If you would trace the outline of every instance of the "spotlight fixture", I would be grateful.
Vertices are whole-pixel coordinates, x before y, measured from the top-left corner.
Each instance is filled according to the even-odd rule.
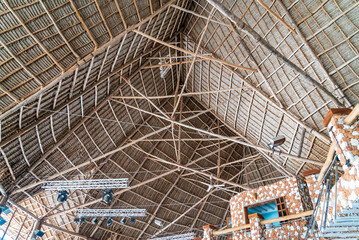
[[[68,201],[67,200],[67,196],[70,194],[66,191],[59,191],[59,196],[58,194],[57,201],[61,203]]]
[[[162,221],[155,219],[154,222],[155,224],[162,227],[163,225]]]
[[[76,217],[142,217],[146,216],[146,209],[77,209],[75,213]]]
[[[271,139],[268,145],[267,145],[269,149],[274,150],[275,147],[282,145],[285,141],[285,137],[281,135],[279,136],[278,136],[274,138]]]
[[[80,219],[79,218],[75,218],[74,221],[75,224],[79,224],[80,223]]]
[[[99,220],[96,218],[94,218],[91,220],[92,224],[97,224]]]
[[[86,222],[86,218],[85,217],[81,217],[80,220],[82,223]]]
[[[127,178],[121,178],[117,179],[103,179],[83,180],[79,180],[57,181],[45,181],[43,185],[42,186],[43,189],[50,190],[55,190],[62,191],[60,190],[81,189],[109,189],[124,188],[128,188],[129,186],[129,179]]]
[[[123,217],[120,221],[121,224],[125,224],[126,222],[126,218]]]
[[[195,236],[195,233],[185,233],[187,234],[182,234],[178,235],[168,236],[156,238],[152,238],[149,240],[193,240]]]
[[[106,189],[105,191],[104,189],[103,195],[103,199],[102,197],[103,202],[107,203],[105,204],[110,204],[112,202],[113,196],[113,191],[110,189]]]
[[[136,218],[135,217],[131,217],[130,220],[131,223],[135,223],[136,222]]]
[[[45,233],[43,231],[36,229],[38,230],[35,230],[34,234],[35,232],[35,236],[42,237],[43,237]]]
[[[113,222],[112,217],[109,217],[107,220],[107,225],[109,228],[112,224],[112,220]]]

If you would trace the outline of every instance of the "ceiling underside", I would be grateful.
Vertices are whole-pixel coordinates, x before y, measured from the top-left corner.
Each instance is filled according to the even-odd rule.
[[[86,1],[74,0],[52,1],[45,0],[25,1],[1,1],[0,19],[0,76],[1,146],[0,159],[1,181],[13,200],[40,218],[44,216],[47,224],[60,227],[68,232],[45,226],[46,238],[73,239],[77,236],[98,239],[147,239],[151,237],[193,231],[200,235],[202,226],[208,223],[222,228],[229,213],[228,201],[234,193],[274,182],[286,176],[300,175],[301,171],[319,167],[325,160],[329,146],[329,138],[322,122],[327,110],[336,106],[327,94],[316,88],[248,35],[235,33],[227,19],[204,0],[182,1],[143,0],[113,1],[104,0]],[[297,33],[287,27],[257,1],[223,1],[223,5],[238,16],[280,52],[322,85],[348,107],[358,103],[358,45],[359,7],[356,1],[269,0],[263,2]],[[129,177],[131,189],[117,190],[111,208],[147,208],[148,215],[132,223],[120,224],[117,217],[111,227],[106,227],[106,220],[95,226],[89,222],[79,225],[73,223],[75,208],[109,208],[101,201],[102,191],[72,191],[67,202],[60,204],[56,203],[57,192],[41,191],[41,181],[48,179],[80,179]],[[26,239],[34,221],[19,209],[14,217],[7,233],[15,238],[23,224],[19,239]],[[255,148],[266,147],[272,137],[284,134],[286,141],[278,150],[301,158],[296,160]],[[207,187],[199,182],[208,182],[211,175],[218,184],[225,183],[226,187],[207,193]],[[162,228],[153,223],[156,218],[165,224]],[[256,72],[241,69],[233,65],[256,69]]]

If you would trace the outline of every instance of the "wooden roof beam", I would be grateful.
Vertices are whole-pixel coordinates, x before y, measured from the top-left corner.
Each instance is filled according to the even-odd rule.
[[[44,0],[39,0],[40,3],[51,20],[52,24],[53,24],[57,31],[64,41],[76,58],[79,60],[80,58],[79,54],[75,51],[63,34],[59,28],[55,20],[51,14],[43,1]]]
[[[312,84],[327,95],[333,102],[335,104],[339,107],[343,107],[343,105],[332,93],[310,76],[306,72],[296,65],[283,55],[271,45],[254,30],[229,10],[221,3],[217,0],[206,0],[234,24],[235,28],[235,32],[240,36],[240,30],[252,38],[262,46],[287,65],[296,72],[299,73],[308,84]]]
[[[73,9],[74,10],[77,17],[81,23],[83,27],[91,39],[95,46],[95,51],[98,47],[98,44],[96,40],[90,31],[80,14],[78,10],[74,1],[73,0],[69,0]]]
[[[80,168],[96,162],[115,153],[133,145],[147,138],[157,134],[160,132],[165,130],[171,127],[171,125],[168,125],[155,131],[145,135],[144,136],[134,140],[117,148],[92,159],[92,161],[83,163],[54,174],[46,179],[42,180],[41,180],[37,182],[15,190],[11,193],[12,195],[21,192],[39,185],[43,184],[44,181],[47,181],[53,179],[62,175],[69,172],[76,170]],[[204,113],[208,112],[208,110],[205,110],[195,115],[188,118],[182,120],[181,122],[183,122],[187,121]]]
[[[108,26],[107,22],[106,24],[106,19],[105,19],[101,10],[101,7],[99,5],[98,0],[94,0],[96,7],[104,25],[110,37],[111,40],[113,37],[113,35],[109,27]]]
[[[288,18],[291,23],[297,30],[298,35],[301,40],[307,48],[311,56],[320,67],[325,75],[325,76],[331,83],[334,87],[334,91],[337,91],[338,95],[342,98],[343,98],[348,108],[352,107],[352,105],[338,85],[337,85],[335,81],[325,68],[323,64],[320,60],[318,56],[314,51],[314,50],[310,45],[308,41],[296,23],[288,10],[283,3],[282,0],[278,0],[279,5],[281,6]]]
[[[187,54],[195,56],[200,58],[217,62],[221,64],[227,65],[235,68],[244,70],[257,72],[257,69],[249,68],[241,66],[216,58],[199,54],[196,54],[192,52],[176,46],[165,42],[163,41],[146,34],[142,32],[137,30],[134,30],[132,31],[147,38],[163,45],[168,47],[182,52]]]
[[[219,93],[233,91],[239,90],[247,87],[239,87],[237,88],[221,89],[217,90],[205,91],[197,92],[193,92],[183,93],[182,96],[185,97],[189,97],[193,96],[198,95],[213,93]],[[174,93],[173,95],[157,96],[113,96],[112,99],[160,99],[175,98],[176,96]],[[242,93],[241,94],[247,93],[246,92],[246,91]]]
[[[263,100],[265,100],[278,110],[295,122],[296,122],[306,129],[309,132],[323,141],[327,143],[331,143],[330,142],[329,138],[318,131],[309,126],[304,122],[301,120],[296,116],[286,109],[281,107],[269,97],[266,93],[259,89],[249,81],[241,76],[241,74],[236,70],[231,68],[224,65],[224,67],[234,74],[236,76],[242,80],[246,85],[246,86],[257,93]],[[212,53],[207,49],[203,47],[202,48],[203,50],[208,53]],[[188,38],[195,43],[193,39],[190,36],[184,35]],[[212,55],[216,56],[216,53]]]
[[[176,180],[172,185],[170,189],[171,190],[168,190],[165,196],[166,197],[163,197],[160,203],[156,209],[153,214],[153,218],[150,219],[146,226],[141,233],[138,238],[140,238],[145,232],[155,217],[155,216],[159,210],[162,204],[172,191],[173,190],[175,186],[181,178],[183,175],[184,171],[183,169],[179,175],[178,175]],[[194,151],[193,151],[189,161],[191,162],[196,154],[198,148],[202,143],[203,142],[199,142],[196,147]]]
[[[207,194],[199,201],[192,206],[183,213],[169,224],[164,227],[152,236],[154,237],[161,233],[171,226],[192,210],[198,205],[206,199],[215,191],[217,191],[214,189],[213,191],[213,189]]]
[[[125,29],[129,28],[128,27],[128,26],[125,20],[121,9],[118,3],[119,0],[114,0],[118,11],[123,24]]]
[[[249,143],[233,138],[232,138],[214,133],[203,129],[198,128],[170,119],[165,118],[160,115],[149,112],[142,109],[138,109],[141,111],[148,114],[153,115],[159,118],[167,121],[195,131],[196,131],[212,136],[217,137],[224,140],[228,140],[242,145],[247,146],[272,155],[276,155],[285,157],[289,157],[290,159],[295,160],[302,162],[306,162],[321,166],[324,163],[315,160],[299,157],[295,155],[280,152],[276,152],[271,150],[267,148],[265,148],[255,144]],[[127,104],[119,102],[120,103],[132,108],[137,109],[139,108],[137,108]]]
[[[17,20],[28,33],[38,44],[40,47],[60,69],[61,69],[63,73],[65,69],[61,66],[57,60],[46,48],[43,44],[30,30],[26,25],[25,23],[15,11],[15,10],[12,9],[8,2],[8,0],[4,0],[4,3],[6,6]]]
[[[163,174],[158,175],[150,179],[144,181],[125,189],[121,189],[121,190],[114,193],[114,197],[123,193],[144,185],[151,182],[173,173],[181,169],[177,168],[173,168],[175,169],[170,169],[166,172]],[[91,163],[92,162],[97,161],[97,158],[102,158],[113,153],[105,153],[105,154],[96,158],[92,159],[92,161],[90,162],[86,162],[77,166],[74,168],[68,169],[58,173],[52,176],[45,180],[50,180],[68,172],[75,170],[78,168],[85,166]],[[74,210],[75,208],[86,207],[102,201],[102,197],[89,202],[70,208],[58,213],[50,215],[51,216],[57,215],[63,213],[69,212]],[[150,136],[151,135],[158,134],[162,128],[158,130],[150,133],[132,141],[126,144],[121,147],[120,146],[121,150],[126,146],[135,144],[140,140]],[[29,185],[28,186],[21,189],[16,190],[16,192],[19,192],[33,187],[42,184],[44,180],[40,180],[39,182]],[[182,120],[183,122],[199,116],[200,114],[196,114],[196,116],[192,116],[188,118]],[[192,162],[190,162],[186,165],[189,166],[195,163],[196,161]],[[204,110],[201,114],[205,113],[209,111],[208,110]],[[170,128],[169,127],[171,126],[169,125],[167,126],[163,128]],[[113,152],[118,150],[114,150],[110,152]],[[14,190],[13,195],[15,192]]]
[[[158,16],[172,4],[178,0],[171,0],[165,4],[160,8],[156,10],[153,14],[145,18],[140,22],[129,27],[128,31],[124,31],[119,34],[111,40],[100,47],[94,49],[91,53],[84,57],[75,65],[45,86],[29,97],[18,104],[14,107],[0,115],[0,120],[4,119],[16,111],[21,107],[31,102],[41,94],[50,89],[60,81],[74,72],[78,66],[81,66],[88,63],[93,56],[97,56],[100,53],[106,50],[108,46],[117,44],[128,32],[141,26],[157,16]],[[155,52],[151,49],[144,52]],[[132,64],[126,64],[127,67]],[[69,0],[72,2],[74,0]],[[22,65],[21,63],[18,64]]]

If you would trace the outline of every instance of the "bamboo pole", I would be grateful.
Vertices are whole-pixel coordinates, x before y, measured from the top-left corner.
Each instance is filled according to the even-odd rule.
[[[278,3],[283,9],[285,13],[288,17],[292,25],[297,29],[299,38],[301,39],[304,44],[308,49],[310,54],[319,65],[321,67],[322,71],[325,75],[325,76],[333,85],[339,96],[344,99],[345,102],[348,107],[351,107],[352,105],[344,94],[342,90],[336,83],[332,76],[330,76],[328,72],[325,68],[322,62],[323,61],[320,61],[319,57],[320,56],[315,53],[313,48],[311,47],[306,38],[302,32],[298,27],[298,24],[301,24],[295,22],[292,16],[286,7],[283,3],[282,0],[279,0]]]
[[[111,98],[113,99],[158,99],[173,98],[177,96],[174,94],[170,95],[158,96],[115,96]],[[183,93],[182,96],[182,97],[186,96],[187,97],[197,95],[199,95],[211,93],[218,93],[232,91],[239,90],[247,87],[239,87],[237,88],[224,89],[208,91],[196,92]],[[245,91],[239,94],[240,95],[245,93],[248,91]]]
[[[0,114],[0,120],[4,119],[12,114],[17,111],[20,107],[30,103],[41,94],[42,94],[49,90],[54,86],[61,80],[71,75],[75,71],[77,67],[86,64],[90,61],[93,56],[96,56],[106,50],[108,46],[113,46],[119,43],[119,42],[128,32],[141,26],[159,15],[177,0],[171,0],[165,4],[163,4],[161,8],[157,9],[154,14],[150,15],[139,22],[135,24],[128,27],[127,31],[123,31],[116,36],[111,40],[97,48],[96,48],[89,54],[84,57],[68,70],[52,81],[27,98],[22,101],[14,107],[9,109],[9,110]],[[146,52],[150,53],[155,51],[152,49]],[[126,64],[127,67],[132,64]],[[18,63],[22,66],[24,64]],[[2,42],[0,39],[0,45]],[[140,59],[139,57],[135,59]],[[24,68],[26,71],[28,69]],[[115,3],[118,1],[116,0]],[[31,73],[28,74],[32,75]]]
[[[134,140],[113,150],[103,154],[97,157],[83,163],[67,169],[57,173],[47,178],[34,183],[30,184],[26,186],[15,190],[11,193],[12,195],[26,190],[42,184],[46,181],[51,180],[62,175],[77,169],[81,168],[90,164],[93,164],[101,159],[109,156],[115,153],[133,145],[147,138],[157,134],[171,127],[171,125],[169,125],[148,134],[144,135],[140,138]],[[209,112],[209,110],[205,110],[201,112],[190,117],[186,118],[181,121],[182,122],[188,121],[201,115],[202,114]]]
[[[250,147],[271,154],[269,155],[274,155],[286,157],[290,158],[290,159],[302,162],[306,162],[321,166],[323,165],[323,163],[315,160],[299,157],[295,155],[274,151],[267,148],[261,147],[261,146],[245,142],[240,140],[225,136],[214,133],[198,128],[170,119],[163,117],[160,115],[141,109],[135,107],[128,104],[123,103],[116,100],[112,100],[114,101],[122,104],[126,106],[143,112],[148,114],[153,115],[159,118],[181,126],[186,128],[206,134],[211,136],[221,138],[219,139],[227,140],[238,143],[242,145]]]
[[[58,61],[54,56],[54,55],[49,52],[46,48],[44,44],[34,35],[26,25],[24,21],[21,18],[10,5],[9,6],[8,0],[4,0],[3,2],[8,9],[22,26],[27,32],[35,41],[40,47],[57,66],[63,71],[65,70],[64,67],[62,67]]]
[[[175,8],[184,12],[189,13],[200,18],[208,20],[207,19],[209,18],[206,16],[204,16],[193,11],[186,9],[174,4],[172,4],[171,7]],[[229,25],[223,22],[218,21],[211,19],[210,20],[211,22],[222,25],[227,27],[231,27]]]
[[[263,47],[268,50],[272,54],[281,60],[291,68],[295,71],[299,73],[307,83],[312,84],[323,92],[339,107],[343,107],[343,105],[332,93],[310,76],[306,72],[296,65],[283,55],[270,44],[263,38],[253,29],[245,23],[228,9],[221,3],[217,0],[206,0],[232,22],[234,23],[235,27],[235,32],[240,35],[240,31],[246,34],[252,38]]]
[[[286,26],[286,28],[290,31],[295,34],[297,34],[297,32],[279,16],[272,10],[261,0],[257,0],[258,3],[270,13],[279,21]]]
[[[17,189],[12,192],[12,195],[21,192],[39,185],[42,184],[46,181],[51,180],[64,174],[68,173],[72,171],[88,165],[96,162],[104,158],[124,149],[137,143],[146,138],[154,135],[171,127],[171,125],[168,125],[155,131],[145,135],[138,139],[132,141],[126,144],[106,153],[99,156],[83,163],[54,174],[46,179],[42,180],[39,181],[21,188]]]
[[[249,68],[238,65],[219,59],[212,57],[199,54],[196,55],[196,54],[192,52],[181,48],[163,41],[151,36],[147,34],[137,30],[134,30],[132,31],[147,38],[154,41],[173,49],[180,51],[187,54],[199,57],[204,59],[214,61],[223,64],[239,69],[250,71],[257,72],[257,69]]]
[[[194,60],[189,60],[191,61],[174,62],[172,63],[160,64],[156,65],[144,66],[143,69],[155,68],[162,67],[171,66],[183,64],[190,63]],[[195,59],[194,62],[198,62],[208,60],[206,59]]]

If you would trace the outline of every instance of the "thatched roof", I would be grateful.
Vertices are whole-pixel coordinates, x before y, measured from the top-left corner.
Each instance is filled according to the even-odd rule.
[[[0,158],[1,182],[12,200],[32,213],[35,219],[45,217],[43,227],[47,238],[61,239],[83,237],[98,239],[145,239],[157,236],[193,231],[200,235],[202,226],[208,224],[224,227],[229,211],[228,200],[237,192],[267,184],[288,176],[301,176],[302,171],[319,167],[325,160],[329,146],[328,134],[322,122],[329,108],[350,107],[358,103],[358,48],[359,6],[355,1],[276,0],[224,1],[221,5],[245,23],[236,25],[205,0],[97,0],[91,1],[69,0],[37,0],[33,1],[1,0],[0,5],[0,72],[1,76],[0,89]],[[115,201],[109,206],[101,202],[102,190],[72,191],[67,202],[62,204],[56,202],[57,192],[41,190],[41,183],[48,179],[72,179],[130,177],[130,189],[115,191]],[[147,208],[147,217],[121,225],[118,218],[114,218],[114,224],[109,228],[103,220],[97,226],[89,222],[78,225],[73,222],[75,208]],[[8,235],[15,238],[21,228],[20,237],[25,238],[30,234],[34,220],[18,208],[8,229]],[[253,29],[269,44],[299,69],[294,69],[247,32],[239,29],[245,25]],[[283,134],[287,141],[274,152],[267,150],[269,139]],[[211,175],[216,183],[225,183],[226,187],[207,193],[207,187],[199,182],[208,183]],[[162,220],[164,227],[154,224],[155,219]]]

